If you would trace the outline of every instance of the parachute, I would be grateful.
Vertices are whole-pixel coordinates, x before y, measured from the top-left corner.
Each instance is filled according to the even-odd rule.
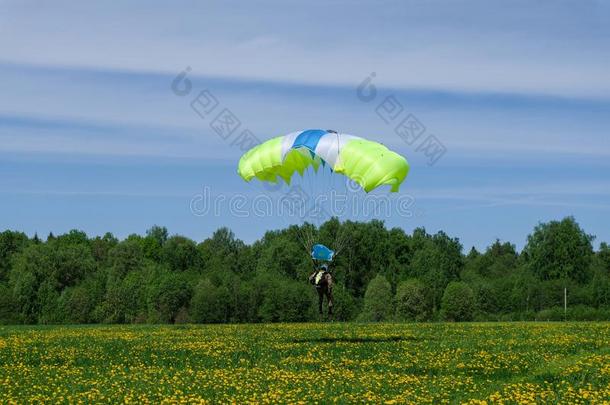
[[[322,261],[332,261],[334,256],[335,252],[327,247],[321,244],[315,244],[312,248],[311,255],[312,259]]]
[[[382,144],[352,135],[339,133],[332,130],[310,129],[273,138],[254,147],[246,152],[241,158],[238,165],[238,173],[247,183],[256,178],[262,182],[281,185],[282,181],[288,185],[292,182],[295,173],[299,173],[302,179],[308,181],[311,186],[328,189],[328,183],[324,186],[321,175],[316,180],[313,172],[330,174],[333,179],[340,174],[353,181],[355,193],[359,189],[367,193],[387,185],[392,193],[398,192],[401,185],[409,173],[409,164],[404,157],[390,150]],[[306,222],[299,230],[301,241],[313,260],[331,261],[338,256],[348,236],[340,234],[343,227],[338,224],[333,247],[334,251],[323,245],[313,243],[318,236],[315,225],[310,227]],[[315,207],[310,211],[313,218],[321,218],[320,212],[324,211],[324,207]],[[317,203],[318,199],[309,198]]]
[[[392,193],[397,191],[409,172],[409,166],[405,158],[379,143],[348,134],[340,134],[331,130],[312,129],[296,132],[270,139],[246,152],[239,161],[238,173],[246,181],[256,178],[260,180],[275,183],[281,178],[289,185],[295,171],[302,175],[311,165],[316,171],[320,165],[328,165],[334,173],[343,174],[357,183],[367,192],[383,185],[390,185]]]

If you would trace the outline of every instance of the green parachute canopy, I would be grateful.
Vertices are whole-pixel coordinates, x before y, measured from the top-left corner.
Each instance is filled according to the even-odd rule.
[[[244,154],[239,161],[238,174],[247,181],[256,178],[262,181],[276,183],[280,178],[289,184],[294,173],[302,174],[310,166],[317,170],[320,165],[327,165],[336,173],[343,174],[357,183],[367,192],[384,185],[390,185],[392,193],[397,191],[409,172],[409,164],[404,157],[390,150],[382,144],[352,135],[338,133],[334,131],[316,129],[296,132],[283,136],[276,137],[256,146]]]

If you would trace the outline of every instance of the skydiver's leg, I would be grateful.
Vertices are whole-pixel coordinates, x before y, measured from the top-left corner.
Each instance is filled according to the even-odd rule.
[[[332,317],[333,313],[333,299],[332,288],[328,288],[327,291],[328,309],[328,313],[329,317]]]
[[[322,289],[320,288],[315,289],[317,290],[319,298],[319,314],[322,315],[323,313],[323,301],[324,293]]]

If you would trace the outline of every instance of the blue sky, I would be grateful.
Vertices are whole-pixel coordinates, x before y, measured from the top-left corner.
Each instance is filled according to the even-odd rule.
[[[305,128],[330,128],[380,141],[408,158],[412,172],[401,190],[415,199],[416,215],[385,218],[389,226],[399,226],[409,231],[420,225],[432,233],[441,229],[461,239],[465,247],[485,247],[497,237],[522,246],[536,223],[572,215],[599,241],[610,238],[610,3],[589,1],[555,2],[420,1],[306,2],[299,5],[282,2],[54,2],[0,1],[0,227],[44,235],[79,228],[92,235],[110,231],[121,237],[143,232],[153,224],[166,225],[171,232],[202,240],[220,226],[229,225],[238,236],[251,243],[268,229],[287,226],[285,218],[240,218],[226,214],[196,216],[191,211],[191,201],[207,187],[215,196],[253,192],[234,172],[242,150],[211,131],[208,121],[195,114],[188,103],[202,90],[207,89],[261,140]],[[391,95],[447,147],[447,153],[432,167],[424,155],[405,143],[375,112],[376,105]],[[192,93],[181,98],[171,91],[172,80],[189,65]],[[378,96],[367,104],[356,97],[356,87],[373,72]]]

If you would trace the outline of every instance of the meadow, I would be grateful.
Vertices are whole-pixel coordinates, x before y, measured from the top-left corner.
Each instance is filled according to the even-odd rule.
[[[331,402],[418,403],[610,403],[610,323],[555,323],[385,324],[319,323],[301,324],[135,326],[0,326],[0,403],[54,402],[195,403],[206,402],[221,403],[327,403]]]

